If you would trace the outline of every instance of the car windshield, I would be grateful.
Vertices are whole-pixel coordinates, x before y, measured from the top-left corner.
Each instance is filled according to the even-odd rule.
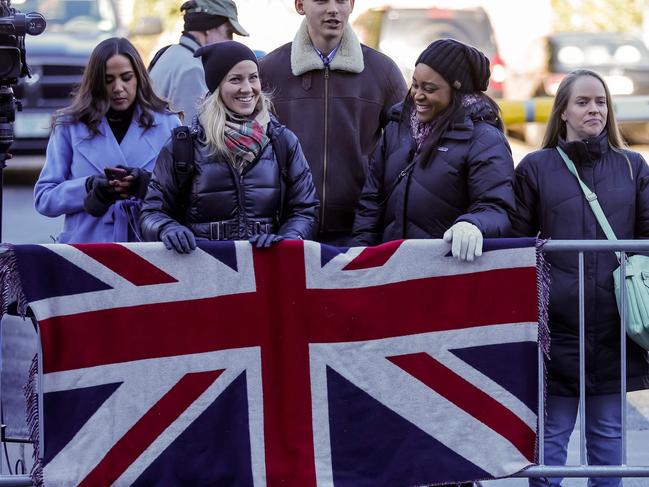
[[[23,13],[35,11],[41,13],[47,21],[47,31],[100,31],[109,32],[115,30],[117,25],[115,12],[109,0],[12,0],[12,6]]]
[[[585,67],[606,67],[611,66],[628,67],[641,66],[645,67],[649,65],[649,49],[638,39],[623,37],[606,37],[600,38],[592,36],[559,38],[553,43],[553,55],[558,65],[570,70]]]
[[[440,38],[452,38],[481,49],[488,57],[492,57],[496,50],[491,25],[485,12],[481,9],[454,10],[450,9],[394,9],[388,11],[382,23],[379,49],[383,52],[397,61],[402,71],[407,74],[406,79],[410,78],[414,64],[421,51],[433,41]]]

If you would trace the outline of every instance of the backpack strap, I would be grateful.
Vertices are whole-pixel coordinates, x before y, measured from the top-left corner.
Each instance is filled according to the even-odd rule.
[[[170,44],[159,49],[155,54],[149,64],[149,65],[146,71],[150,73],[153,68],[162,56],[173,44]],[[190,47],[181,43],[180,42],[179,46],[183,47],[193,53],[195,51]]]
[[[189,127],[183,125],[173,129],[172,134],[172,149],[174,172],[178,186],[183,195],[189,191],[190,184],[194,171],[194,147],[192,133]],[[189,198],[183,198],[185,203]]]
[[[271,138],[271,142],[276,159],[277,160],[280,172],[280,208],[278,218],[278,223],[280,226],[284,216],[285,206],[286,188],[289,182],[288,171],[287,165],[288,167],[289,150],[286,139],[283,134],[285,127],[282,126],[275,132]]]

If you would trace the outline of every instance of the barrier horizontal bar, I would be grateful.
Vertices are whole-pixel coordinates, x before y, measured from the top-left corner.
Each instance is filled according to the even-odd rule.
[[[596,477],[649,477],[649,466],[617,466],[612,465],[608,466],[534,466],[511,476],[514,477],[571,477],[577,478]]]
[[[15,487],[32,486],[33,484],[30,475],[0,475],[0,487]]]
[[[649,240],[619,240],[615,241],[603,240],[549,240],[543,245],[543,250],[548,252],[567,251],[614,251],[637,252],[649,252]]]

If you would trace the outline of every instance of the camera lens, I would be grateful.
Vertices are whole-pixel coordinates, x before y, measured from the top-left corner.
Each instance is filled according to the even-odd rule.
[[[0,46],[0,80],[4,80],[16,78],[20,77],[21,69],[20,50],[16,47],[6,46]]]

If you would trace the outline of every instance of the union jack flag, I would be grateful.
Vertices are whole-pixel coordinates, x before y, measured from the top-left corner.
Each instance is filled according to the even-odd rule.
[[[45,486],[151,485],[282,486],[411,486],[502,477],[518,472],[534,462],[537,420],[537,304],[535,247],[533,240],[486,241],[484,256],[470,265],[453,259],[443,241],[406,240],[369,248],[340,249],[311,242],[285,241],[269,250],[255,250],[246,242],[202,242],[191,255],[178,255],[157,244],[24,245],[11,247],[24,296],[39,324],[41,405],[39,431],[42,473]]]

